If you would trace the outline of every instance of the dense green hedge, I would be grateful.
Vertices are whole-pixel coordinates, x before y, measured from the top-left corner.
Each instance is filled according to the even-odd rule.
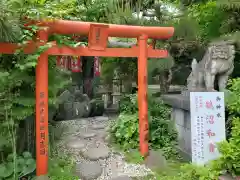
[[[139,129],[138,108],[137,97],[138,96],[135,94],[124,96],[120,103],[120,112],[121,112],[119,116],[115,122],[111,127],[111,135],[113,142],[121,146],[124,150],[133,149],[137,149],[139,145],[139,134],[138,127]],[[170,108],[165,105],[162,100],[156,100],[150,95],[148,99],[149,115],[149,139],[150,147],[156,149],[161,149],[169,151],[165,153],[165,156],[169,156],[171,152],[169,150],[176,142],[177,134],[174,128],[173,124],[170,120]]]

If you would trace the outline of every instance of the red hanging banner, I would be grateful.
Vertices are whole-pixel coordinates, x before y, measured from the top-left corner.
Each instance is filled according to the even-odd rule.
[[[100,61],[99,57],[96,57],[95,55],[94,60],[94,75],[96,76],[100,76]]]
[[[72,72],[82,72],[82,66],[81,57],[71,57],[71,68]]]

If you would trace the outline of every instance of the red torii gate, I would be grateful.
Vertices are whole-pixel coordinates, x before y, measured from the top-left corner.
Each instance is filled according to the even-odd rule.
[[[148,115],[147,92],[147,57],[156,58],[166,58],[169,53],[165,50],[156,50],[152,45],[148,45],[147,42],[148,38],[155,39],[167,39],[173,36],[174,31],[174,27],[154,27],[132,26],[84,22],[61,20],[54,20],[52,21],[44,21],[33,23],[40,27],[45,27],[38,31],[38,42],[30,42],[24,49],[24,53],[33,53],[38,46],[46,44],[48,40],[48,36],[51,34],[77,34],[83,36],[88,36],[88,47],[82,47],[82,46],[74,48],[63,46],[60,47],[55,44],[40,55],[36,69],[36,158],[37,176],[42,176],[47,175],[48,171],[48,91],[48,55],[88,56],[122,57],[138,57],[138,95],[139,117],[139,129],[140,151],[143,156],[148,156]],[[107,48],[108,37],[114,37],[137,38],[138,42],[137,45],[130,48]],[[8,43],[0,43],[0,53],[8,54],[12,54],[20,47],[16,44]]]

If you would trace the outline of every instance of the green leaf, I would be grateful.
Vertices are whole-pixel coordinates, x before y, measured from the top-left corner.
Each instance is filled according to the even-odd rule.
[[[25,152],[21,155],[23,155],[24,159],[28,159],[32,158],[32,157],[31,153],[27,152]]]
[[[1,178],[5,178],[5,175],[4,175],[7,170],[5,165],[4,164],[0,164],[0,176]]]
[[[8,163],[9,162],[12,162],[14,158],[14,154],[9,154],[7,158]]]
[[[25,163],[25,161],[22,157],[18,157],[17,160],[17,164],[21,165],[22,167]]]
[[[7,164],[0,164],[0,177],[5,178],[9,177],[13,174],[14,170],[14,168],[12,167],[14,167],[12,162],[8,162]]]
[[[33,159],[27,159],[26,164],[26,165],[31,166],[36,164],[35,160]]]
[[[36,169],[36,165],[35,161],[30,160],[28,163],[28,165],[23,167],[22,171],[20,175],[20,177],[26,176],[27,175],[31,173]]]
[[[25,165],[25,160],[24,159],[20,157],[20,158],[17,159],[17,172],[20,173],[22,172]]]

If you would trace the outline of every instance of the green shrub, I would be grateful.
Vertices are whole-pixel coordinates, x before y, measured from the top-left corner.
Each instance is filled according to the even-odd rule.
[[[57,156],[52,157],[54,158],[49,159],[49,170],[48,175],[50,179],[51,180],[77,180],[80,179],[76,176],[74,176],[74,171],[75,164],[69,157],[65,156],[60,157],[59,155]]]
[[[122,148],[125,149],[134,149],[138,147],[139,142],[138,133],[139,129],[138,124],[138,114],[136,113],[132,114],[120,114],[118,118],[114,124],[112,126],[110,130],[111,130],[111,136],[114,143],[121,145]]]
[[[129,94],[131,95],[126,95],[121,98],[120,103],[120,112],[123,113],[131,113],[129,114],[133,113],[131,114],[138,112],[137,96],[136,94]]]
[[[149,142],[150,142],[152,147],[155,148],[166,148],[171,146],[176,143],[177,135],[177,133],[174,127],[174,125],[170,118],[171,109],[165,105],[163,101],[161,100],[156,101],[152,96],[150,96],[149,101],[149,116],[150,114],[149,122],[150,138]]]
[[[158,179],[161,180],[218,180],[219,172],[210,168],[209,166],[198,166],[190,164],[186,164],[182,166],[181,166],[179,170],[181,171],[176,174],[177,175],[170,176],[159,176]]]
[[[139,129],[138,108],[137,97],[134,93],[134,95],[128,95],[123,98],[120,103],[120,114],[118,118],[112,125],[110,129],[111,133],[112,140],[117,144],[121,146],[125,150],[130,149],[134,149],[138,148],[139,142]],[[169,152],[173,148],[169,148],[176,142],[177,134],[171,121],[170,120],[170,108],[165,105],[161,100],[157,101],[150,95],[148,99],[148,103],[149,111],[148,109],[149,117],[149,143],[152,148],[156,149],[163,148]]]
[[[228,85],[229,86],[228,89],[229,90],[227,94],[226,102],[227,108],[231,116],[240,117],[240,78],[237,78],[229,80]]]
[[[227,108],[229,111],[230,115],[229,119],[230,119],[231,134],[231,138],[227,141],[225,141],[219,144],[219,150],[222,155],[214,164],[215,164],[215,168],[221,171],[222,171],[222,173],[226,172],[230,173],[234,176],[236,175],[240,176],[240,150],[239,152],[240,146],[240,118],[239,114],[240,110],[240,78],[235,78],[237,79],[233,79],[229,80],[228,87],[229,85],[229,91],[228,95],[226,99],[227,104]]]
[[[240,150],[239,152],[240,146],[240,130],[239,132],[240,126],[240,118],[238,117],[234,117],[232,121],[232,130],[231,134],[232,136],[227,143],[227,141],[225,141],[220,143],[219,146],[219,150],[221,154],[221,157],[217,160],[214,162],[215,168],[216,169],[217,169],[223,173],[228,172],[226,173],[231,173],[233,176],[238,175],[239,177],[240,173]]]
[[[23,156],[18,156],[15,154],[9,154],[7,158],[4,162],[0,164],[0,179],[3,180],[13,180],[25,177],[26,176],[28,176],[34,172],[36,168],[36,164],[34,159],[33,159],[31,154],[29,152],[25,152],[21,155]]]

